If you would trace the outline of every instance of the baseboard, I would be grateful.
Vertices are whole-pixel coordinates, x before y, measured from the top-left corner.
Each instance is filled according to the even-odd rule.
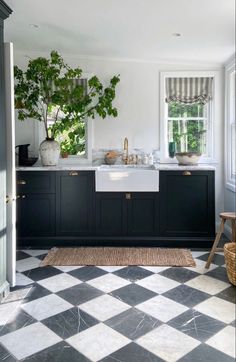
[[[6,280],[0,288],[0,302],[9,294],[10,290],[10,286],[8,282]]]

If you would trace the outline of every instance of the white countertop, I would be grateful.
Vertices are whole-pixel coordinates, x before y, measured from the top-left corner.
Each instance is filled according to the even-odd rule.
[[[17,172],[18,171],[69,171],[73,170],[84,171],[94,171],[99,170],[100,166],[99,165],[87,164],[66,164],[55,166],[43,166],[37,163],[31,167],[21,166],[16,167]],[[161,171],[180,171],[184,170],[197,171],[206,171],[208,170],[215,171],[215,166],[206,164],[201,164],[189,166],[184,166],[176,164],[161,164],[159,163],[154,165],[154,169]],[[135,165],[133,169],[131,166],[130,170],[135,169]],[[126,171],[130,169],[127,166]],[[112,171],[112,166],[110,170]]]

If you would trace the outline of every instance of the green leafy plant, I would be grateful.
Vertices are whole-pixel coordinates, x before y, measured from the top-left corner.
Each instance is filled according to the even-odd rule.
[[[116,117],[118,113],[116,108],[112,105],[116,94],[115,92],[117,83],[120,81],[119,75],[111,78],[107,87],[104,86],[97,76],[91,77],[88,81],[87,92],[81,84],[75,85],[74,80],[82,78],[82,70],[80,67],[72,68],[67,65],[57,51],[52,51],[49,59],[42,57],[30,60],[26,71],[21,70],[18,66],[14,66],[15,84],[15,103],[18,110],[18,118],[22,121],[29,118],[35,119],[44,123],[46,135],[48,139],[57,137],[58,140],[66,132],[62,147],[67,147],[73,154],[77,154],[85,141],[85,128],[83,120],[88,117],[94,119],[97,115],[103,118],[110,116]],[[51,126],[48,121],[49,117],[52,119]]]

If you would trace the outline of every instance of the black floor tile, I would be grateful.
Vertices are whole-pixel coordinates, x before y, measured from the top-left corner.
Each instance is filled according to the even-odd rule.
[[[212,263],[217,265],[221,266],[225,264],[225,260],[224,255],[219,254],[215,254],[212,260]],[[205,261],[207,261],[208,257],[209,257],[209,253],[208,253],[206,254],[205,254],[199,257],[198,259]]]
[[[135,284],[131,284],[129,285],[121,288],[114,291],[110,293],[109,294],[126,303],[132,306],[134,306],[147,300],[151,298],[156,296],[157,294],[147,289]]]
[[[19,250],[19,251],[16,252],[16,260],[18,261],[24,259],[29,258],[29,255],[24,252]]]
[[[201,344],[196,348],[192,351],[179,360],[177,361],[180,362],[235,362],[235,360],[229,356],[205,344]]]
[[[230,286],[230,287],[223,290],[223,291],[216,295],[216,296],[232,303],[236,304],[236,287],[234,286]]]
[[[24,359],[24,362],[78,362],[91,362],[84,356],[64,341],[35,354]]]
[[[57,294],[64,299],[70,303],[76,306],[98,297],[104,293],[97,289],[85,283],[81,283],[81,284],[75,286],[56,293]]]
[[[210,295],[194,288],[192,288],[186,285],[181,285],[171,290],[170,290],[163,294],[163,296],[164,296],[184,305],[185,305],[190,308],[211,297]]]
[[[27,326],[31,324],[36,322],[36,321],[33,317],[26,313],[23,309],[19,308],[14,315],[14,317],[9,319],[8,322],[4,326],[0,327],[0,336],[2,336],[8,333],[16,331],[16,330]],[[1,361],[1,357],[0,359]]]
[[[29,286],[29,291],[26,296],[24,300],[24,303],[27,303],[34,300],[48,295],[52,293],[47,289],[43,287],[36,283],[33,283],[35,284]]]
[[[105,274],[107,274],[107,272],[101,269],[94,266],[86,266],[72,271],[68,273],[75,277],[85,282],[101,276]]]
[[[37,281],[62,273],[59,269],[50,266],[46,266],[44,267],[40,267],[23,272],[22,274],[26,275],[26,276],[35,281]]]
[[[63,339],[66,339],[84,330],[93,326],[100,322],[94,318],[78,308],[79,307],[74,307],[74,308],[48,318],[42,321],[41,322],[49,328]]]
[[[9,362],[17,362],[17,358],[16,360],[15,357],[10,354],[1,344],[0,342],[0,361]]]
[[[229,278],[228,280],[227,272],[225,267],[219,267],[217,268],[216,268],[206,273],[207,276],[210,276],[222,281],[227,282],[225,283],[229,283]]]
[[[109,356],[99,361],[102,362],[165,362],[165,361],[138,345],[134,343],[131,343],[126,346],[115,352]]]
[[[193,271],[183,268],[172,267],[161,272],[159,274],[176,281],[182,283],[184,283],[192,279],[197,276],[199,276],[199,274]]]
[[[187,311],[168,322],[168,326],[169,325],[178,330],[202,342],[204,342],[226,326],[224,323],[214,319],[191,309]]]
[[[134,308],[132,308],[106,321],[105,324],[109,326],[127,337],[132,340],[136,339],[147,333],[161,325],[162,323],[153,317],[146,314]]]
[[[137,266],[130,266],[121,269],[113,273],[114,274],[118,276],[128,280],[132,282],[142,279],[149,276],[154,273]]]

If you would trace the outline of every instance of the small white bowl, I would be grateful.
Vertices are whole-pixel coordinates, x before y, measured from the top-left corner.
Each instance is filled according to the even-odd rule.
[[[201,153],[195,152],[179,152],[181,153],[176,153],[175,156],[177,158],[179,165],[194,165],[198,164],[199,158],[201,157]]]

